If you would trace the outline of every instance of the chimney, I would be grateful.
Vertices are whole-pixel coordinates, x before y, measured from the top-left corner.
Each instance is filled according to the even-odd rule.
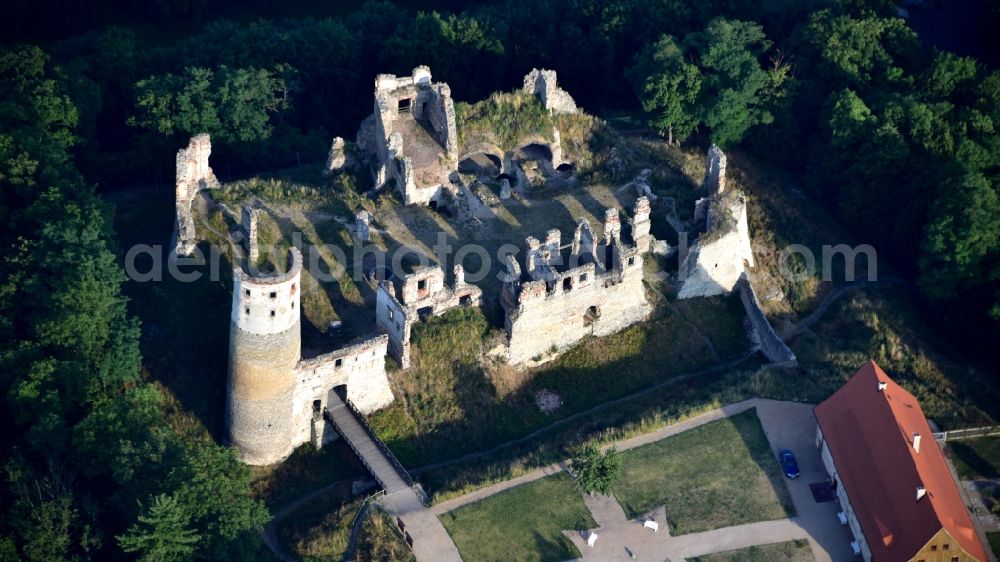
[[[913,433],[912,440],[913,447],[915,452],[919,454],[921,439],[921,433]]]
[[[919,502],[920,499],[926,495],[926,489],[922,486],[918,486],[916,490],[916,500]]]
[[[878,391],[880,392],[884,391],[887,387],[887,383],[883,381],[879,381],[878,386]]]

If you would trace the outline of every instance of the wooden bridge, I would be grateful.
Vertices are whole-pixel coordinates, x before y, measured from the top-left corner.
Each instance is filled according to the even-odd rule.
[[[387,512],[395,516],[397,525],[412,549],[418,562],[461,562],[461,557],[447,532],[436,516],[426,507],[424,494],[388,448],[375,434],[359,411],[336,390],[331,390],[328,395],[327,406],[324,415],[334,426],[338,433],[350,447],[385,492],[380,502]]]

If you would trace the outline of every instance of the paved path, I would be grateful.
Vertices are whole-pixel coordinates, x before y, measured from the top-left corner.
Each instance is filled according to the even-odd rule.
[[[632,438],[619,441],[613,444],[620,452],[663,439],[701,425],[743,412],[758,405],[760,399],[750,399],[704,413],[685,420]],[[498,483],[434,505],[431,511],[439,515],[465,505],[493,495],[502,491],[564,471],[567,466],[565,462],[561,462],[530,471],[518,477]],[[613,445],[606,445],[605,450]]]
[[[751,399],[711,411],[649,433],[615,443],[620,451],[651,443],[713,421],[755,408],[775,455],[779,449],[792,449],[798,460],[802,476],[794,481],[785,479],[797,514],[794,518],[746,524],[700,533],[671,537],[663,508],[654,511],[652,517],[659,525],[658,533],[643,527],[643,520],[629,520],[613,497],[584,496],[584,501],[598,525],[594,530],[600,536],[594,548],[586,545],[586,533],[566,532],[582,553],[584,561],[669,560],[678,561],[697,556],[752,546],[801,539],[807,540],[817,562],[849,562],[855,560],[849,546],[851,538],[846,527],[840,525],[836,516],[840,506],[835,502],[816,504],[807,484],[814,482],[826,482],[827,476],[814,444],[815,428],[813,405],[760,399]],[[525,474],[519,477],[433,506],[430,510],[438,515],[505,490],[565,470],[565,464],[554,464]]]

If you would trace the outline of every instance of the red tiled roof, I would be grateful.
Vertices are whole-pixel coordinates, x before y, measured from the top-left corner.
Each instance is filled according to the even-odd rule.
[[[947,530],[968,554],[984,562],[987,558],[984,548],[976,534],[955,482],[916,398],[889,378],[873,360],[859,370],[845,385],[815,409],[815,416],[875,561],[909,560],[942,528]],[[912,445],[914,433],[922,435],[918,453]],[[918,486],[925,487],[926,495],[917,501]],[[877,390],[879,382],[887,383],[884,391]]]

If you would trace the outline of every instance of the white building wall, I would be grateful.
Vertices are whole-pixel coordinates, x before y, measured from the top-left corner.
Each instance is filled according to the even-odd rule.
[[[872,555],[869,547],[846,492],[845,488],[834,463],[828,446],[822,435],[821,429],[817,427],[818,439],[820,446],[821,457],[826,471],[837,484],[836,489],[836,494],[842,510],[846,516],[851,533],[860,546],[863,559],[867,562],[871,562]]]

